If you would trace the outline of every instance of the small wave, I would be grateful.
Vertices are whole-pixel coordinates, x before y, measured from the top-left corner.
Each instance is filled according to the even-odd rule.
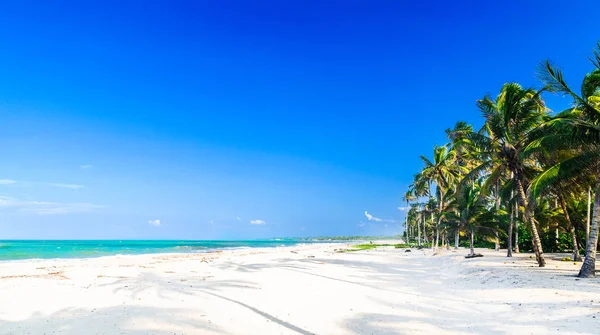
[[[202,250],[206,250],[207,248],[203,246],[176,246],[171,249],[178,250],[184,250],[191,251]]]

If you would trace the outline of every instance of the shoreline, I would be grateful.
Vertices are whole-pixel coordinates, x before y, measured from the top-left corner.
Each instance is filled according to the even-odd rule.
[[[22,259],[0,260],[0,268],[6,264],[19,264],[53,262],[61,263],[62,262],[82,262],[98,260],[99,261],[146,261],[150,258],[158,257],[163,258],[171,258],[174,260],[180,258],[192,258],[205,257],[209,255],[215,254],[223,256],[244,256],[238,254],[244,251],[251,251],[250,254],[262,254],[271,252],[288,251],[295,251],[297,249],[305,251],[316,248],[303,248],[306,247],[314,247],[318,246],[327,248],[342,245],[348,247],[361,243],[359,242],[352,243],[310,243],[287,246],[257,247],[242,247],[220,248],[211,249],[204,252],[164,252],[150,253],[128,254],[122,254],[82,257],[77,257],[69,258],[65,257],[53,258],[32,258]]]
[[[324,242],[300,242],[296,244],[290,245],[258,246],[245,246],[223,247],[208,247],[204,249],[194,249],[186,252],[184,251],[172,251],[142,252],[138,253],[134,252],[130,253],[121,253],[105,255],[77,256],[72,257],[32,258],[0,259],[0,265],[4,262],[34,261],[65,260],[76,260],[93,259],[107,257],[141,256],[152,255],[175,255],[198,254],[202,254],[220,251],[255,249],[287,248],[308,245],[322,245],[324,246],[342,244],[357,244],[365,241],[347,241],[333,242],[328,241]],[[145,240],[130,240],[133,241],[147,241]],[[120,241],[118,240],[106,240],[109,241]],[[72,240],[63,240],[67,242]],[[230,242],[239,242],[233,240]],[[3,240],[7,242],[11,240]],[[180,240],[172,240],[176,242]],[[63,241],[61,240],[53,240],[56,241]]]
[[[60,331],[64,334],[263,334],[464,334],[468,333],[595,334],[600,324],[599,278],[577,280],[578,264],[556,261],[561,255],[549,254],[549,267],[539,269],[529,254],[518,254],[512,259],[505,258],[505,251],[477,249],[485,257],[466,260],[467,249],[445,251],[434,257],[429,249],[406,251],[389,247],[340,253],[334,250],[348,247],[354,243],[335,243],[247,249],[197,254],[180,253],[110,256],[98,258],[43,260],[34,263],[27,260],[0,264],[0,334],[40,334]]]

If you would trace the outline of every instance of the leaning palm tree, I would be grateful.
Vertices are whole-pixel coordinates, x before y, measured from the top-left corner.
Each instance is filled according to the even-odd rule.
[[[586,181],[579,178],[576,183],[574,179],[569,183],[555,183],[547,186],[546,191],[550,193],[560,207],[564,220],[564,230],[570,234],[571,238],[573,253],[572,259],[575,261],[581,261],[579,254],[575,224],[571,217],[567,203],[571,202],[575,194],[582,194],[587,187]],[[570,150],[555,150],[551,152],[540,150],[536,156],[538,164],[544,169],[548,169],[560,162],[573,157],[577,152]],[[538,177],[533,181],[537,184]],[[532,201],[537,200],[533,197]]]
[[[532,237],[532,244],[539,267],[545,266],[543,251],[538,229],[533,218],[533,208],[531,207],[525,192],[533,175],[535,163],[524,155],[524,149],[530,144],[530,135],[541,123],[547,116],[546,108],[541,96],[542,91],[531,89],[526,89],[515,83],[507,83],[502,88],[496,99],[486,96],[476,103],[486,120],[483,129],[479,132],[473,132],[464,135],[472,143],[482,163],[473,169],[464,177],[465,182],[481,175],[486,171],[490,171],[486,181],[482,186],[482,191],[487,194],[492,188],[496,188],[497,181],[502,177],[509,178],[514,183],[518,198],[524,209],[523,217],[529,225]]]
[[[530,144],[530,150],[534,151],[540,148],[548,150],[553,150],[566,147],[577,152],[574,156],[560,162],[544,171],[532,184],[529,192],[533,198],[552,185],[567,182],[578,176],[595,175],[595,188],[594,207],[589,236],[586,247],[586,256],[578,276],[583,278],[595,276],[595,267],[598,238],[600,207],[600,147],[600,41],[591,61],[595,69],[584,77],[581,87],[581,93],[577,94],[564,80],[561,70],[555,67],[548,61],[542,63],[540,71],[542,80],[547,84],[547,90],[569,96],[573,99],[574,107],[560,114],[545,124],[547,135]]]

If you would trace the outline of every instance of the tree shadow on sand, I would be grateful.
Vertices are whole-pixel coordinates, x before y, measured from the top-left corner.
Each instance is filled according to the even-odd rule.
[[[228,290],[235,289],[237,290],[242,289],[257,290],[262,288],[255,283],[250,281],[232,280],[215,280],[211,278],[199,276],[196,278],[187,276],[183,279],[174,277],[170,278],[159,277],[151,273],[144,273],[140,277],[115,280],[111,283],[104,284],[104,286],[114,286],[113,291],[115,294],[122,293],[130,294],[135,299],[140,296],[148,289],[154,289],[160,298],[178,301],[182,295],[191,296],[202,302],[202,295],[212,297],[241,308],[278,325],[292,332],[304,335],[311,335],[313,333],[279,318],[240,300],[233,299],[226,296]]]
[[[413,310],[397,308],[394,313],[361,313],[342,321],[341,325],[350,333],[355,334],[438,334],[442,333],[489,334],[539,334],[560,333],[595,334],[597,329],[582,329],[580,321],[584,318],[600,317],[599,313],[593,308],[588,308],[585,312],[575,316],[568,314],[563,316],[554,314],[550,317],[543,319],[535,316],[536,312],[543,315],[545,310],[556,307],[555,303],[547,303],[518,306],[523,309],[521,315],[513,306],[500,313],[490,313],[480,306],[473,306],[469,312],[458,312],[451,306],[444,307],[419,305]],[[521,319],[520,316],[531,316],[528,320]],[[506,319],[512,322],[506,323]]]
[[[227,334],[224,330],[212,325],[209,319],[200,317],[190,317],[189,312],[183,309],[161,308],[134,305],[92,309],[65,309],[49,315],[35,314],[25,320],[19,321],[12,321],[0,320],[0,334],[12,335],[35,334],[52,334],[56,333],[77,335],[84,334],[94,334],[163,335],[205,333],[210,334]]]

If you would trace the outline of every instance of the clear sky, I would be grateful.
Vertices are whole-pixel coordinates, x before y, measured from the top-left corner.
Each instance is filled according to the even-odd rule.
[[[597,11],[597,1],[259,1],[22,1],[2,1],[0,20],[0,238],[100,238],[231,239],[288,236],[398,234],[403,217],[401,196],[420,167],[419,154],[430,155],[434,144],[444,144],[444,130],[459,120],[481,123],[474,101],[489,92],[495,94],[504,82],[517,81],[526,86],[539,86],[535,78],[537,64],[548,57],[562,66],[574,87],[591,67],[587,59],[600,35],[600,26],[590,13]],[[566,108],[564,98],[548,97],[550,109]]]

